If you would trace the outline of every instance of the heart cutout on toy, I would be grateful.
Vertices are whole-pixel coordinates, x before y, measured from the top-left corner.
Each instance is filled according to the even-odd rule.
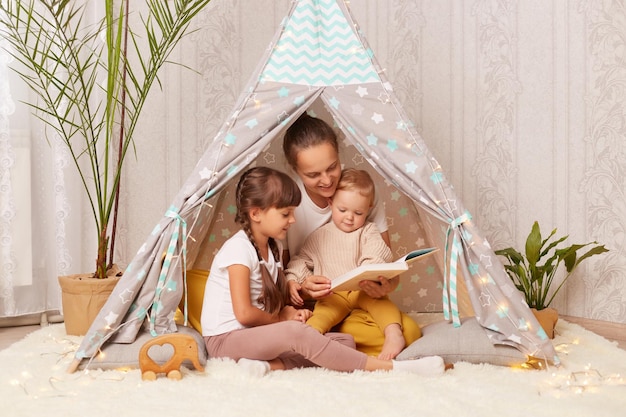
[[[147,352],[148,357],[158,364],[161,365],[165,364],[174,354],[174,347],[170,342],[165,342],[161,344],[156,344],[150,347]]]

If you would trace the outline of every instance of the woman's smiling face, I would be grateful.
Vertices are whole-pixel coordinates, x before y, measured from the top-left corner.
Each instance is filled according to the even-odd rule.
[[[296,171],[303,183],[308,194],[315,204],[322,208],[328,206],[328,199],[334,195],[341,173],[341,166],[338,154],[335,148],[329,143],[322,143],[299,151],[297,155],[297,164]]]

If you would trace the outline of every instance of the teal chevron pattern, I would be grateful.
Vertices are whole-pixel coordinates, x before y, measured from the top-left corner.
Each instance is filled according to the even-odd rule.
[[[299,0],[261,75],[261,81],[269,81],[316,86],[330,86],[379,82],[380,79],[371,62],[371,51],[366,50],[351,28],[344,14],[335,0]]]

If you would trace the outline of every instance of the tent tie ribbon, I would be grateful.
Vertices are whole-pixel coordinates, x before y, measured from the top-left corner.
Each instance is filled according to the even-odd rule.
[[[457,269],[459,256],[463,251],[460,241],[460,233],[452,230],[459,227],[464,223],[471,220],[471,216],[467,210],[464,214],[450,221],[446,233],[446,242],[444,254],[444,269],[443,292],[443,311],[445,320],[450,320],[450,315],[452,316],[452,320],[454,327],[461,327],[460,318],[458,309],[457,288]],[[449,249],[450,235],[453,232],[452,246]],[[450,258],[448,263],[448,253]]]
[[[151,311],[150,316],[150,324],[149,329],[152,336],[158,336],[155,330],[156,318],[157,314],[162,306],[161,299],[167,280],[168,273],[174,256],[179,237],[182,236],[181,243],[182,267],[184,291],[184,322],[187,326],[187,299],[186,262],[186,244],[187,226],[186,222],[180,215],[175,207],[172,206],[166,211],[165,216],[174,219],[174,229],[171,234],[169,244],[163,260]]]

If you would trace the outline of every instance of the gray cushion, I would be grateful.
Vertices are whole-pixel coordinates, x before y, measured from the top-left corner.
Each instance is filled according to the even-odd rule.
[[[478,322],[474,316],[461,319],[461,327],[457,328],[447,321],[438,322],[422,327],[422,337],[403,350],[396,359],[401,360],[414,359],[426,356],[438,355],[442,357],[446,363],[467,362],[476,364],[487,363],[495,365],[508,366],[519,365],[527,361],[526,355],[515,348],[510,346],[492,344],[487,335],[486,331]]]
[[[83,360],[79,366],[79,369],[101,369],[105,370],[123,368],[139,368],[139,353],[143,345],[153,338],[148,331],[140,331],[135,341],[129,344],[123,343],[109,343],[104,345],[101,349],[102,354],[98,353],[90,363],[88,360]],[[203,338],[199,332],[190,327],[182,326],[178,326],[178,333],[191,335],[198,345],[198,360],[201,365],[205,367],[207,360],[207,354]],[[173,353],[172,345],[166,344],[162,346],[154,346],[150,348],[149,353],[150,358],[160,365],[168,361]],[[185,360],[182,365],[194,370],[193,364],[188,360]]]

